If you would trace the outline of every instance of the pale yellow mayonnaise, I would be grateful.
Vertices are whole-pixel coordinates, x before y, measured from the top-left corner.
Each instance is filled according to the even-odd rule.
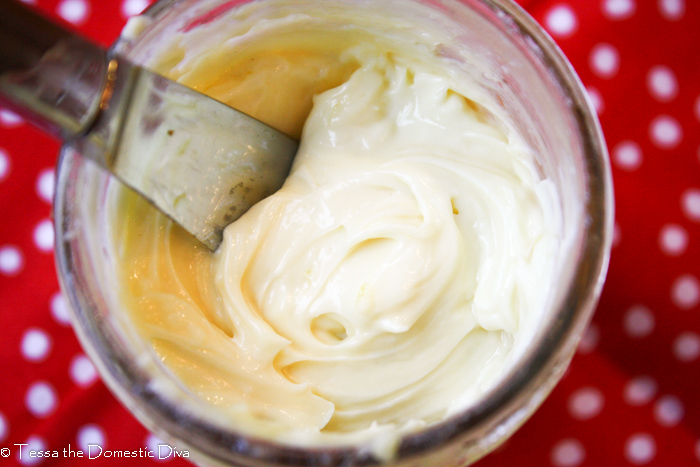
[[[154,68],[302,139],[293,169],[282,190],[261,202],[225,230],[223,245],[213,255],[133,195],[120,192],[115,236],[120,256],[122,297],[133,326],[180,382],[244,432],[302,445],[394,440],[398,435],[441,420],[477,402],[518,362],[545,317],[560,240],[558,200],[552,183],[539,177],[531,152],[495,103],[444,52],[445,38],[397,15],[359,12],[324,2],[324,8],[305,7],[303,14],[286,2],[267,1],[238,8],[213,22],[169,36],[167,49],[150,59]]]

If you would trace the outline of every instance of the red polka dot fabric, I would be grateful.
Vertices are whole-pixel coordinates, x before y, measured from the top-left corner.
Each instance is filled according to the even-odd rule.
[[[567,374],[540,409],[506,444],[476,464],[482,466],[677,466],[700,465],[700,193],[700,0],[520,0],[520,4],[546,28],[576,68],[600,117],[610,151],[616,195],[615,237],[609,274],[598,309]],[[109,393],[73,335],[64,298],[59,291],[52,256],[54,233],[49,211],[55,183],[54,170],[59,144],[33,129],[13,112],[0,108],[0,305],[3,327],[0,342],[0,465],[109,466],[191,465],[182,459],[142,457],[128,460],[103,456],[92,459],[75,457],[80,449],[87,456],[90,444],[108,450],[157,452],[159,440],[144,429]],[[102,45],[113,42],[128,17],[147,7],[149,0],[25,0],[47,14],[65,20]],[[29,457],[28,451],[58,451],[59,458]]]

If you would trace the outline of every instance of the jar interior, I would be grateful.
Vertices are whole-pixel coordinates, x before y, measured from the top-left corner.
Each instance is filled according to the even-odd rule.
[[[537,406],[561,376],[595,301],[596,284],[605,266],[610,234],[610,207],[590,204],[610,202],[603,161],[591,162],[591,157],[605,158],[599,142],[592,144],[586,140],[597,134],[595,129],[581,127],[591,123],[590,108],[583,99],[579,83],[572,76],[561,77],[563,61],[551,57],[552,50],[542,50],[541,37],[523,29],[532,26],[516,6],[471,0],[438,2],[427,0],[405,9],[405,2],[391,2],[399,15],[412,15],[432,9],[422,20],[438,26],[454,39],[439,52],[479,83],[485,93],[506,112],[537,155],[537,169],[542,177],[552,180],[559,194],[562,234],[561,253],[557,267],[560,287],[552,293],[546,321],[565,323],[565,328],[540,327],[529,339],[533,344],[522,360],[529,360],[530,375],[521,376],[514,388],[514,374],[524,370],[516,367],[493,392],[510,399],[499,410],[489,406],[489,400],[421,434],[405,439],[398,455],[404,463],[434,461],[447,466],[477,459],[512,433]],[[115,250],[110,227],[114,213],[109,194],[119,182],[66,146],[63,150],[59,166],[55,214],[58,241],[57,256],[62,285],[73,308],[76,332],[111,389],[145,425],[164,438],[193,447],[207,463],[237,462],[241,465],[268,465],[244,459],[257,458],[277,466],[284,461],[296,466],[311,459],[327,459],[317,465],[339,465],[340,459],[354,458],[353,466],[373,462],[371,455],[356,447],[328,450],[308,450],[277,446],[263,440],[251,440],[228,430],[225,420],[201,419],[203,403],[176,379],[122,317],[117,289],[119,252]],[[157,53],[161,38],[191,25],[194,20],[215,21],[217,15],[242,2],[184,0],[179,2],[161,1],[148,14],[154,19],[137,38],[123,38],[114,49],[139,63],[149,63]],[[592,249],[596,251],[589,283],[579,284],[581,262]],[[354,7],[372,14],[375,2],[350,2]],[[453,449],[436,452],[435,446],[448,441]],[[590,246],[591,225],[598,229],[596,243]],[[572,308],[573,291],[584,295]],[[294,4],[302,12],[308,2],[299,1]],[[592,186],[601,187],[601,193],[592,193]]]

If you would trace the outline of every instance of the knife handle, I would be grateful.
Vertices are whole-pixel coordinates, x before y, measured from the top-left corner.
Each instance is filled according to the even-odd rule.
[[[87,131],[99,112],[108,73],[107,51],[45,18],[16,0],[0,0],[0,101],[45,131],[61,139],[70,139]]]

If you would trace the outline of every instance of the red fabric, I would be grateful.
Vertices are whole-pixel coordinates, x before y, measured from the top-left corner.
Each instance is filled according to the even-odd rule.
[[[510,441],[480,462],[479,466],[610,466],[639,465],[680,466],[700,464],[700,291],[700,31],[700,0],[521,0],[521,4],[552,33],[599,104],[599,114],[611,153],[617,205],[615,247],[600,306],[567,375],[537,413]],[[112,396],[94,374],[66,321],[54,269],[51,244],[50,205],[54,166],[59,145],[5,111],[0,111],[0,311],[4,325],[0,342],[0,447],[12,449],[10,457],[0,457],[0,465],[20,465],[17,444],[33,440],[49,450],[78,449],[86,443],[97,443],[111,450],[135,450],[156,442]],[[34,0],[38,8],[54,16],[66,18],[92,39],[106,45],[115,39],[128,15],[145,6],[148,0]],[[102,458],[91,460],[60,457],[41,461],[43,466],[122,465],[126,461]],[[128,465],[153,465],[153,459],[134,459]],[[190,465],[183,460],[169,460],[169,465]]]

